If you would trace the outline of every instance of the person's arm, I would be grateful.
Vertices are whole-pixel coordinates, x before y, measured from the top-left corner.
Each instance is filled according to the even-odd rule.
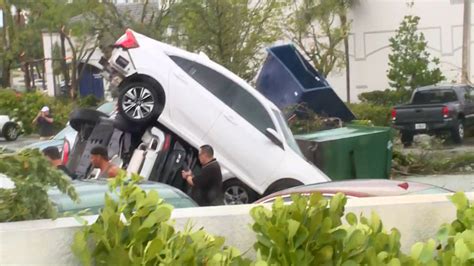
[[[52,117],[44,116],[42,117],[49,123],[53,123],[54,119]]]
[[[192,174],[188,174],[190,175],[186,175],[185,179],[187,183],[191,186],[194,186],[194,181],[193,183],[194,175]]]
[[[40,111],[34,119],[33,118],[32,124],[36,123],[38,119],[41,115],[41,113]]]
[[[107,172],[107,176],[110,178],[116,177],[118,175],[119,169],[117,166],[112,166],[112,168],[111,166]]]

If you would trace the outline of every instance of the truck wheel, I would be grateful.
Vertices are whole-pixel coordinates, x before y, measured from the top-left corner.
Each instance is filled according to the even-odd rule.
[[[120,114],[126,119],[137,124],[146,124],[158,118],[162,111],[164,106],[164,94],[162,88],[155,88],[149,84],[144,82],[133,82],[123,86],[120,90],[118,101],[118,109]]]
[[[227,181],[223,183],[224,201],[224,205],[229,205],[246,204],[254,202],[258,198],[258,194],[253,190],[245,184],[239,180],[234,178]]]
[[[452,128],[451,133],[452,138],[455,143],[460,144],[462,143],[464,136],[465,132],[464,131],[464,121],[462,120],[458,120],[458,121],[454,128]]]
[[[7,122],[9,123],[6,123],[2,130],[4,136],[7,141],[13,141],[17,139],[19,135],[20,131],[19,126],[15,123],[11,122]]]
[[[406,147],[410,147],[412,144],[414,138],[414,134],[410,132],[404,131],[402,131],[401,134],[401,141],[405,148]]]

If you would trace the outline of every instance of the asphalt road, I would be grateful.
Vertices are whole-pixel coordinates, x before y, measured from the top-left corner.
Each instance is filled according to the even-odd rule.
[[[26,136],[21,136],[15,141],[7,141],[3,138],[0,138],[0,147],[11,150],[16,151],[24,147],[25,146],[36,142],[39,141],[39,136],[30,136],[24,137]]]

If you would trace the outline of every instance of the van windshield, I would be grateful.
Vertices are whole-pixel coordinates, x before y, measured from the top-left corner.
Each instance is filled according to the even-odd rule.
[[[446,103],[450,102],[457,101],[457,97],[455,92],[451,89],[440,89],[442,90],[436,89],[438,90],[425,90],[416,92],[413,98],[412,104],[427,104]]]
[[[278,123],[279,124],[284,136],[287,143],[290,148],[303,158],[304,158],[304,156],[299,148],[299,147],[291,131],[281,113],[281,112],[272,109],[273,113],[274,113]]]

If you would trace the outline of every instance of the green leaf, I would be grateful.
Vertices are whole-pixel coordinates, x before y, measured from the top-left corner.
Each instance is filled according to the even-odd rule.
[[[461,263],[465,263],[471,257],[473,252],[469,250],[463,239],[460,239],[455,242],[455,256],[460,259]]]
[[[163,239],[156,238],[149,242],[148,243],[145,249],[145,259],[144,257],[145,262],[147,262],[151,260],[153,258],[159,255],[159,252],[164,248],[164,244],[162,240]]]
[[[141,226],[140,229],[152,227],[153,225],[169,220],[169,219],[171,215],[172,209],[171,205],[164,204],[157,207],[157,209],[151,213],[149,215],[145,220]]]
[[[346,217],[347,222],[351,225],[353,225],[357,224],[357,216],[353,213],[351,212],[347,214]]]
[[[300,225],[300,223],[292,219],[288,220],[288,237],[289,239],[293,239],[293,238],[296,234]]]
[[[454,195],[450,196],[449,197],[452,202],[456,207],[457,209],[461,211],[466,210],[469,205],[469,201],[463,192],[456,192]]]

